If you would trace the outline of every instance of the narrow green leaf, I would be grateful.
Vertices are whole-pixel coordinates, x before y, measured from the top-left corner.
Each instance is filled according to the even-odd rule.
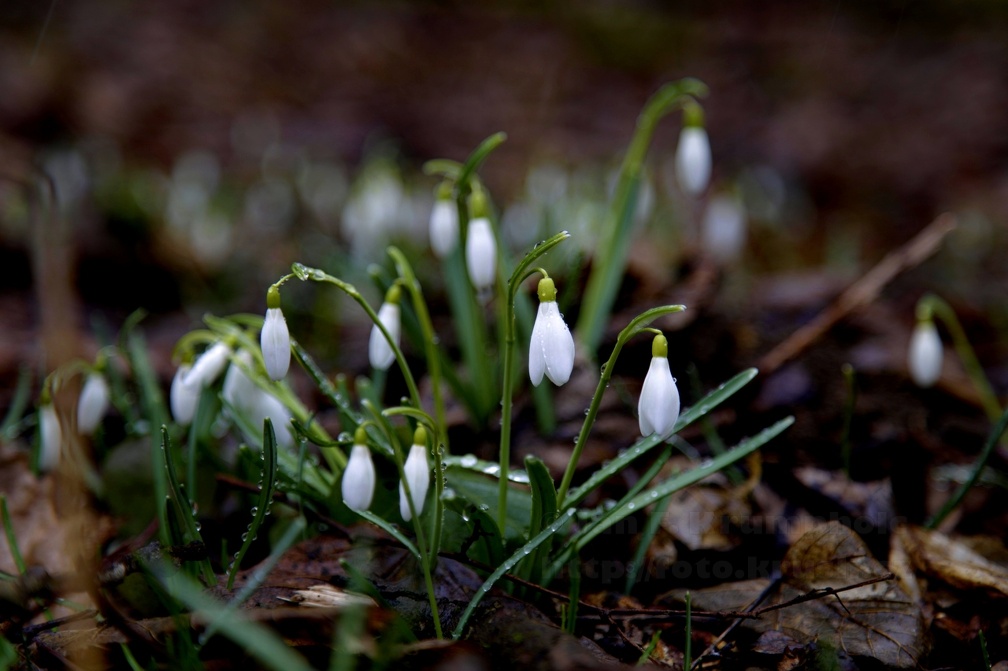
[[[395,525],[367,510],[354,511],[363,518],[374,524],[388,533],[401,543],[405,548],[419,560],[421,560],[421,554],[414,543],[407,538]]]
[[[234,560],[229,568],[228,574],[227,589],[231,589],[242,560],[255,539],[272,503],[274,492],[276,487],[278,462],[276,438],[271,420],[268,418],[264,419],[262,465],[260,483],[260,490],[251,525],[242,537],[242,545]]]
[[[20,574],[24,574],[27,570],[27,566],[19,549],[11,518],[8,509],[6,497],[0,494],[0,521],[2,521],[7,542],[12,558],[17,569]]]
[[[619,521],[668,495],[695,483],[717,472],[747,456],[781,433],[793,424],[794,416],[779,421],[752,437],[746,439],[727,452],[691,470],[681,473],[642,493],[628,500],[624,500],[606,512],[600,520],[577,535],[554,561],[550,568],[548,575],[554,575],[572,553],[580,552],[590,541]]]
[[[240,610],[234,610],[205,593],[199,586],[184,575],[166,575],[165,571],[154,568],[153,577],[167,593],[193,611],[199,612],[208,627],[212,627],[231,640],[268,668],[277,671],[310,671],[311,667],[302,656],[286,645],[279,635],[260,623],[247,619]]]
[[[495,463],[484,472],[473,470],[458,466],[454,459],[446,459],[447,470],[446,479],[456,494],[466,499],[476,506],[486,506],[485,509],[495,520],[497,515],[497,498],[499,482],[496,476],[500,469]],[[509,492],[505,524],[505,538],[509,543],[524,540],[531,513],[532,502],[529,493],[522,488],[512,488]],[[509,473],[509,482],[515,482],[518,478],[511,478]],[[519,478],[524,479],[524,472],[520,472]]]
[[[483,597],[487,595],[497,581],[513,568],[520,561],[529,555],[542,543],[562,529],[574,516],[576,510],[568,510],[552,523],[518,550],[506,560],[489,576],[470,601],[459,620],[458,624],[452,633],[452,638],[457,639],[461,637],[465,630],[466,624]]]
[[[32,378],[32,368],[27,365],[21,365],[19,371],[14,393],[7,411],[0,425],[0,439],[8,441],[13,439],[15,435],[15,428],[19,425],[21,418],[29,404]]]
[[[552,478],[544,462],[537,457],[529,456],[524,460],[531,487],[532,509],[528,537],[533,537],[555,520],[558,510],[556,492]],[[537,583],[541,577],[542,567],[549,553],[551,542],[546,542],[519,565],[519,574]]]
[[[174,464],[173,451],[167,427],[162,424],[161,431],[161,447],[171,509],[175,512],[174,516],[169,517],[166,510],[166,521],[172,522],[172,517],[181,535],[181,542],[203,542],[193,514],[193,508],[192,503],[181,484]],[[211,585],[216,583],[216,577],[208,559],[203,559],[198,563],[205,584]]]
[[[585,483],[571,491],[564,503],[565,507],[574,507],[606,480],[649,451],[662,442],[659,437],[655,435],[642,439],[592,474]],[[681,413],[674,428],[674,433],[677,433],[711,411],[732,396],[753,379],[759,373],[754,367],[739,373],[709,393],[698,402]]]

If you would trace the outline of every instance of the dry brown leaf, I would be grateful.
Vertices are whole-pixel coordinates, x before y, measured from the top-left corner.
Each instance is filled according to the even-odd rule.
[[[938,578],[956,588],[969,590],[978,589],[1002,596],[1008,596],[1008,569],[987,559],[969,547],[963,542],[936,531],[915,527],[904,526],[897,529],[895,536],[905,549],[917,570],[931,577]]]
[[[893,580],[883,580],[889,573],[885,567],[872,557],[863,541],[850,529],[836,522],[819,525],[801,537],[787,552],[782,563],[782,581],[780,587],[760,607],[788,604],[765,613],[757,619],[744,621],[743,625],[758,632],[778,631],[802,644],[825,641],[851,656],[874,658],[886,665],[901,668],[915,667],[925,650],[925,634],[917,605]],[[768,584],[765,580],[724,584],[714,589],[693,592],[694,608],[698,610],[731,611],[747,609]],[[817,598],[801,601],[802,597],[816,590],[824,590]]]
[[[704,549],[726,551],[734,548],[738,543],[725,533],[729,526],[725,520],[746,520],[752,518],[751,509],[734,491],[725,488],[724,483],[716,481],[708,485],[686,488],[675,495],[662,519],[662,527],[691,550]],[[727,480],[719,475],[722,481]]]

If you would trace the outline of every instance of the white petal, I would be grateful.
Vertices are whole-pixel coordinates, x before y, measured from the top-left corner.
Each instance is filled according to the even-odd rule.
[[[529,354],[529,371],[530,379],[534,386],[538,386],[541,382],[546,369],[546,363],[544,341],[547,326],[548,310],[545,306],[551,304],[540,302],[530,339]]]
[[[231,365],[225,375],[222,391],[222,397],[227,404],[231,406],[234,410],[243,414],[249,414],[259,401],[258,397],[261,390],[239,365]],[[237,355],[239,362],[250,368],[253,364],[253,359],[251,353],[243,348]]]
[[[217,342],[197,358],[184,380],[186,384],[196,388],[197,398],[200,388],[212,385],[224,370],[228,363],[231,352],[230,346],[223,342]]]
[[[670,371],[667,357],[655,356],[651,361],[649,369],[644,381],[638,405],[639,422],[642,435],[646,437],[656,433],[665,440],[671,435],[680,411],[680,397]]]
[[[541,382],[544,374],[558,387],[568,381],[573,368],[574,356],[574,345],[573,338],[559,311],[556,301],[541,301],[539,307],[530,340],[529,359],[529,372],[532,383],[536,386]]]
[[[479,217],[470,222],[467,234],[466,247],[466,260],[468,272],[472,283],[477,289],[482,289],[492,287],[496,277],[496,244],[489,220],[484,217]]]
[[[294,443],[293,435],[291,431],[291,413],[283,403],[270,393],[263,391],[259,397],[258,407],[257,428],[261,429],[266,418],[270,419],[274,429],[277,445],[284,448],[291,448]]]
[[[675,157],[676,177],[683,191],[688,194],[696,196],[702,193],[706,188],[710,179],[711,167],[711,151],[708,137],[704,127],[684,127],[681,132]]]
[[[59,418],[53,405],[49,403],[40,407],[39,412],[39,447],[38,464],[41,471],[50,471],[55,469],[59,462],[61,454],[62,432]]]
[[[410,488],[411,497],[418,516],[422,513],[430,478],[430,471],[427,461],[427,449],[424,445],[413,444],[404,464],[404,472]],[[399,489],[400,497],[400,513],[405,521],[409,521],[412,517],[404,487],[400,481]]]
[[[384,335],[377,326],[373,324],[369,340],[369,360],[372,367],[381,370],[386,370],[395,360],[395,354]],[[401,328],[400,307],[397,303],[383,303],[377,315],[379,320],[389,332],[394,342],[399,345]]]
[[[284,378],[289,368],[291,354],[290,349],[290,337],[286,321],[280,308],[268,308],[261,333],[260,343],[267,373],[271,379],[279,381]]]
[[[574,342],[568,327],[561,316],[556,301],[551,301],[547,303],[549,313],[543,338],[543,349],[547,376],[557,386],[563,385],[568,381],[573,368],[574,356]]]
[[[368,509],[372,501],[375,484],[375,471],[370,452],[366,446],[357,444],[352,447],[350,456],[343,474],[341,485],[342,497],[344,502],[349,508],[359,511]]]
[[[917,324],[910,341],[908,353],[908,366],[913,381],[922,388],[930,387],[938,380],[941,374],[943,355],[943,349],[940,337],[936,327],[932,321],[922,321]]]
[[[746,240],[746,218],[742,203],[738,199],[727,196],[715,196],[709,203],[702,222],[701,240],[704,250],[718,262],[727,263],[737,260],[741,254]]]
[[[430,237],[432,249],[439,258],[444,258],[450,254],[458,243],[459,230],[458,211],[455,203],[448,199],[438,199],[432,209],[430,221]]]
[[[93,372],[88,375],[82,389],[78,402],[77,415],[77,426],[81,434],[86,435],[92,434],[107,412],[109,403],[109,387],[103,375],[97,372]]]
[[[201,387],[189,383],[191,368],[187,363],[178,368],[171,384],[169,399],[173,417],[180,426],[187,426],[192,422],[201,391]]]

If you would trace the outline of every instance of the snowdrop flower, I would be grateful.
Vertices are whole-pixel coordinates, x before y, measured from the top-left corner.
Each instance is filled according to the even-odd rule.
[[[264,393],[246,373],[241,364],[250,368],[254,365],[252,354],[248,350],[242,349],[236,356],[236,362],[229,367],[225,376],[222,388],[222,399],[236,411],[247,414],[254,409],[259,401],[258,397],[260,393]]]
[[[276,286],[271,286],[267,293],[267,309],[261,334],[260,343],[267,372],[271,379],[278,381],[284,378],[289,368],[290,360],[290,337],[286,321],[281,310],[279,290]]]
[[[231,353],[231,347],[223,341],[218,341],[197,358],[192,364],[183,364],[177,370],[171,385],[169,397],[170,407],[175,421],[182,426],[190,425],[195,414],[202,389],[213,384],[227,366]]]
[[[345,504],[350,508],[357,511],[367,510],[370,505],[373,497],[375,485],[375,470],[370,452],[366,444],[366,434],[363,428],[359,427],[356,432],[350,456],[343,474],[341,485],[342,497]]]
[[[642,435],[646,437],[656,433],[664,440],[671,436],[680,411],[680,398],[674,379],[671,374],[667,357],[668,349],[667,339],[659,333],[652,341],[652,360],[644,381],[638,406],[639,424]]]
[[[712,158],[709,140],[703,124],[703,113],[698,105],[690,105],[684,111],[684,125],[680,135],[675,157],[675,172],[677,180],[683,192],[692,196],[698,196],[706,189],[710,179]]]
[[[198,397],[199,390],[213,384],[223,372],[229,361],[231,353],[231,347],[223,341],[218,341],[210,347],[194,361],[192,367],[184,379],[185,384],[196,388]]]
[[[471,282],[476,289],[483,290],[491,288],[494,284],[496,277],[496,264],[497,258],[496,243],[489,220],[485,217],[478,217],[469,221],[466,244],[466,258],[467,268]]]
[[[451,197],[451,185],[446,182],[439,187],[436,201],[431,212],[429,230],[431,246],[436,255],[440,258],[445,258],[454,250],[458,243],[459,229],[458,210],[454,201]]]
[[[191,364],[181,364],[177,370],[171,384],[169,398],[172,415],[178,425],[186,426],[192,423],[201,389],[198,385],[190,385],[187,381],[192,368]]]
[[[61,454],[62,432],[60,422],[54,405],[46,392],[43,397],[38,413],[39,441],[38,466],[41,471],[50,471],[56,468],[59,462]]]
[[[743,205],[739,199],[730,196],[720,195],[712,198],[707,208],[702,221],[701,242],[704,250],[717,261],[725,264],[736,261],[740,256],[746,240],[746,217]]]
[[[257,426],[261,428],[265,418],[269,418],[273,425],[275,436],[278,446],[289,449],[294,446],[294,438],[291,427],[292,415],[286,405],[275,396],[261,389],[257,403],[250,413],[257,422]]]
[[[404,465],[404,472],[405,478],[409,485],[412,503],[418,517],[422,512],[430,479],[430,470],[427,460],[426,431],[423,427],[417,427],[414,436],[414,443],[411,447]],[[399,485],[400,501],[400,511],[402,518],[406,521],[410,521],[412,517],[409,503],[403,483],[401,481]]]
[[[556,289],[552,279],[545,277],[538,284],[538,294],[540,301],[538,312],[531,335],[529,351],[529,374],[533,385],[538,386],[541,382],[544,374],[556,385],[560,386],[567,382],[572,372],[575,348],[572,336],[560,313],[556,300]]]
[[[397,347],[400,341],[401,321],[400,305],[399,305],[401,289],[395,284],[387,291],[384,302],[377,313],[378,319],[388,332]],[[370,363],[373,368],[386,371],[395,359],[395,354],[389,342],[376,323],[371,330],[368,350]]]
[[[77,408],[77,426],[81,434],[88,435],[93,433],[108,410],[110,390],[104,376],[99,371],[92,371],[87,377],[82,387]]]
[[[922,319],[917,322],[916,327],[911,337],[908,354],[908,366],[911,377],[918,386],[925,388],[932,386],[939,378],[941,373],[943,356],[943,348],[939,334],[936,327],[931,319]]]

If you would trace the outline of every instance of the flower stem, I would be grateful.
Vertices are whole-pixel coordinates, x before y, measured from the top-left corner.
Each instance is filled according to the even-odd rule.
[[[608,386],[615,363],[622,348],[629,339],[646,328],[654,320],[663,315],[682,311],[686,307],[682,305],[667,305],[650,309],[634,319],[620,332],[613,350],[607,362],[602,365],[599,382],[578,436],[574,449],[557,492],[557,510],[564,510],[564,501],[589,433],[593,425],[605,391]]]
[[[638,118],[636,128],[619,173],[619,178],[606,225],[601,233],[600,243],[596,248],[604,252],[595,256],[595,263],[587,284],[578,321],[575,329],[578,339],[587,349],[593,359],[618,290],[620,279],[623,275],[633,226],[638,190],[645,157],[657,124],[663,116],[707,93],[707,86],[695,79],[687,78],[664,86],[648,101]]]
[[[537,269],[530,270],[532,263],[570,236],[565,230],[537,244],[517,265],[508,281],[506,289],[506,303],[504,315],[505,336],[504,341],[501,405],[501,424],[499,461],[498,524],[502,538],[505,537],[505,528],[510,457],[510,439],[514,376],[513,363],[515,339],[515,302],[517,291],[526,278],[537,272],[544,272]]]
[[[962,363],[967,374],[979,395],[982,407],[992,423],[998,421],[1002,411],[1001,405],[982,368],[960,322],[951,306],[945,300],[934,294],[927,294],[919,300],[917,307],[918,317],[934,314],[943,322],[951,335],[956,352]]]

